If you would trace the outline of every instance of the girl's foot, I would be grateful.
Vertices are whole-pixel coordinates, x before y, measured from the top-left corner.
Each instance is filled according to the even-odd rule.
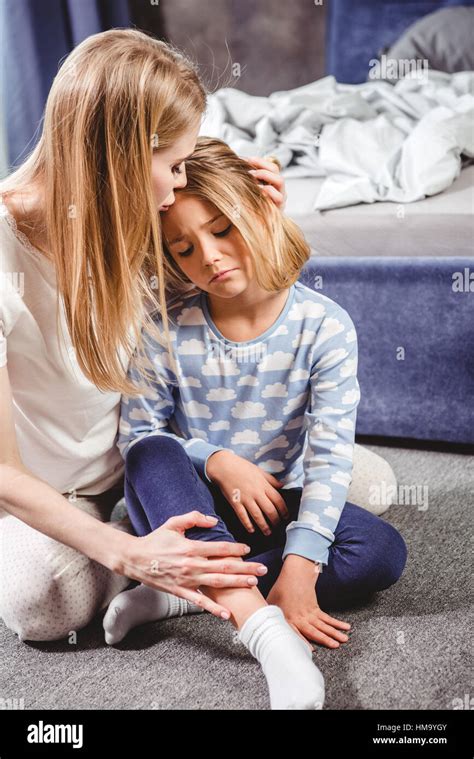
[[[267,605],[259,609],[249,617],[239,631],[239,638],[261,665],[267,681],[272,710],[311,710],[322,709],[325,692],[323,676],[312,660],[311,648],[295,631],[286,620],[281,609],[273,605]]]
[[[202,608],[193,603],[163,591],[156,590],[148,586],[142,584],[130,590],[123,591],[112,600],[103,619],[103,626],[105,633],[105,640],[108,645],[113,645],[121,641],[132,628],[145,623],[182,615],[203,612]]]

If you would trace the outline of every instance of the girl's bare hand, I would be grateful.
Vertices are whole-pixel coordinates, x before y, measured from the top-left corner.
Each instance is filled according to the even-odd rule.
[[[222,450],[211,455],[207,462],[206,468],[209,478],[218,484],[222,492],[247,531],[251,533],[255,532],[250,516],[265,535],[271,534],[271,529],[268,522],[275,525],[282,519],[289,519],[289,514],[285,502],[277,490],[282,485],[275,477],[256,465],[230,451]]]
[[[333,649],[339,648],[341,644],[348,642],[351,625],[331,616],[320,609],[317,600],[315,585],[318,575],[316,565],[310,568],[311,562],[296,555],[289,555],[285,560],[280,575],[267,596],[267,603],[279,606],[282,610],[287,620],[297,632],[308,640]]]

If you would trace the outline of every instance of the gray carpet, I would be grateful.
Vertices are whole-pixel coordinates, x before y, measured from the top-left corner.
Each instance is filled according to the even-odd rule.
[[[384,447],[368,446],[391,462],[400,485],[428,485],[429,504],[425,511],[411,504],[391,506],[385,517],[403,533],[409,548],[408,564],[399,582],[363,606],[339,615],[353,624],[351,640],[335,652],[319,646],[314,656],[326,679],[326,709],[451,709],[473,691],[469,665],[471,646],[469,606],[473,500],[474,486],[474,458],[461,455]],[[133,631],[119,648],[108,648],[103,641],[100,617],[79,633],[77,646],[63,641],[46,643],[22,642],[0,622],[0,695],[4,698],[23,698],[25,708],[108,709],[269,709],[264,678],[258,665],[237,640],[230,624],[205,614],[145,625]]]

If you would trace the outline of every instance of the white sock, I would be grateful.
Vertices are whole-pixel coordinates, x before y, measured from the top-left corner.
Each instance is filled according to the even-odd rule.
[[[259,609],[248,618],[238,633],[239,638],[261,665],[267,681],[272,710],[287,710],[291,709],[310,710],[322,709],[325,693],[323,676],[312,660],[311,650],[286,620],[281,609],[274,605],[268,605]]]
[[[105,640],[108,645],[113,645],[121,641],[132,628],[145,623],[182,615],[201,612],[205,610],[189,601],[163,591],[156,590],[148,586],[141,584],[130,590],[123,591],[112,600],[103,619],[103,626],[105,633]]]

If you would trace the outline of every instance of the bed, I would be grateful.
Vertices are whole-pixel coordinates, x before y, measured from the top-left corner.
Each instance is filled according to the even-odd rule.
[[[467,166],[448,189],[436,195],[412,203],[398,204],[391,202],[379,202],[371,204],[360,204],[324,211],[312,211],[323,178],[290,178],[286,180],[288,197],[286,207],[287,214],[295,220],[302,229],[316,256],[330,256],[430,257],[439,256],[454,257],[473,256],[474,239],[474,166]]]
[[[400,219],[400,206],[393,203],[363,204],[321,212],[311,210],[320,183],[313,178],[287,180],[287,212],[300,226],[312,248],[312,255],[300,279],[310,287],[317,288],[347,309],[355,323],[359,342],[359,379],[361,394],[356,431],[358,435],[470,444],[474,443],[473,409],[474,405],[474,165],[465,169],[449,189],[440,194],[402,207],[404,215]]]

